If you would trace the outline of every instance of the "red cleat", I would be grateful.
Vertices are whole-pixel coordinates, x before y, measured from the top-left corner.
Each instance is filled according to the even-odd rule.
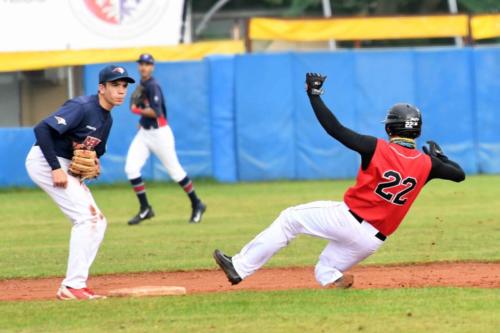
[[[61,285],[56,295],[59,300],[85,300],[100,299],[104,299],[107,297],[100,295],[96,295],[93,291],[88,288],[75,289]]]

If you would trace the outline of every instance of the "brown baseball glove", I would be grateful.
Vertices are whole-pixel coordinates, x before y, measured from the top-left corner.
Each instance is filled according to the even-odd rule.
[[[144,108],[144,89],[142,85],[140,83],[136,88],[131,95],[130,100],[130,106],[135,105],[135,106],[140,108]]]
[[[80,149],[75,149],[72,161],[69,167],[69,173],[73,176],[78,177],[82,180],[87,179],[92,179],[98,177],[100,173],[100,168],[99,161],[97,157],[96,152],[92,150]]]

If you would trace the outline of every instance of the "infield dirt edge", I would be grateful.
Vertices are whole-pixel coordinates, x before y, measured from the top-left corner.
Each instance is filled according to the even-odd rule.
[[[108,295],[110,290],[125,288],[133,288],[143,286],[175,286],[184,287],[189,294],[251,290],[261,291],[297,289],[317,289],[321,288],[315,280],[313,267],[288,267],[286,268],[264,268],[238,285],[232,287],[220,270],[203,270],[168,272],[153,272],[100,275],[91,278],[88,285],[98,293]],[[376,265],[358,266],[348,271],[355,276],[353,289],[408,288],[439,287],[457,287],[500,288],[500,262],[445,262],[393,265]],[[46,300],[55,299],[55,293],[62,279],[58,276],[49,278],[25,279],[27,278],[0,280],[0,288],[3,292],[0,296],[0,301],[31,300]]]

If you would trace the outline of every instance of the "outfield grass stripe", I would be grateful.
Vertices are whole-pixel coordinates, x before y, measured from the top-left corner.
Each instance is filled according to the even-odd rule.
[[[440,288],[416,289],[402,289],[372,290],[306,290],[263,292],[241,292],[169,297],[111,299],[94,302],[0,302],[0,331],[11,332],[202,332],[247,332],[251,333],[300,332],[445,332],[459,333],[466,332],[496,332],[500,324],[498,315],[500,289]]]

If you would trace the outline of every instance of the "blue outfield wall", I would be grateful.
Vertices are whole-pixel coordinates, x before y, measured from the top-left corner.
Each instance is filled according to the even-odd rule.
[[[324,101],[345,125],[363,133],[385,137],[382,121],[389,106],[397,102],[415,103],[423,111],[424,128],[419,147],[429,138],[439,142],[451,158],[457,160],[468,173],[500,173],[500,132],[496,123],[500,112],[500,48],[496,47],[457,49],[453,48],[436,49],[358,50],[312,53],[255,54],[231,56],[212,56],[197,62],[160,63],[156,65],[155,75],[164,89],[167,101],[168,117],[176,138],[177,152],[182,163],[192,177],[212,177],[225,182],[279,179],[313,179],[354,177],[359,166],[359,157],[330,138],[317,122],[304,90],[304,76],[308,71],[325,73],[328,77],[325,87]],[[137,129],[137,116],[129,112],[127,104],[113,110],[114,123],[106,154],[102,159],[103,172],[99,182],[126,181],[123,169],[128,147]],[[31,128],[1,129],[0,153],[10,158],[1,160],[0,186],[24,185],[31,184],[24,169],[24,158],[34,139]],[[146,179],[165,180],[169,177],[157,159],[151,159],[143,170]],[[86,94],[95,93],[97,74],[102,65],[85,66],[84,85]],[[136,73],[135,63],[123,63],[130,73]]]
[[[320,178],[342,178],[355,176],[359,163],[358,156],[331,139],[322,129],[316,120],[304,91],[304,73],[308,71],[321,72],[329,76],[326,82],[324,100],[344,124],[360,132],[385,137],[384,128],[380,122],[391,105],[397,102],[408,102],[418,105],[424,113],[424,130],[419,145],[430,139],[440,142],[449,155],[460,163],[469,174],[483,170],[483,163],[493,164],[488,172],[500,172],[500,163],[492,161],[491,148],[478,159],[478,145],[484,147],[478,140],[476,120],[476,90],[484,87],[475,85],[477,72],[475,54],[484,50],[460,49],[406,50],[383,51],[344,51],[333,53],[296,53],[269,55],[240,56],[236,58],[235,104],[239,180],[251,180],[285,178],[299,179]],[[500,67],[487,67],[496,74],[483,79],[497,85],[500,78]],[[500,138],[493,127],[494,142],[500,143]],[[500,49],[487,51],[500,56]],[[493,124],[482,124],[489,128]]]
[[[478,160],[478,171],[485,173],[500,173],[500,130],[498,126],[500,113],[500,49],[493,49],[485,48],[483,49],[476,49],[474,53],[474,84],[475,88],[473,113],[475,118],[476,126],[476,152]]]
[[[32,183],[25,169],[25,160],[28,153],[35,140],[33,132],[31,128],[0,128],[0,151],[4,154],[0,161],[0,186],[4,187],[17,186],[32,186]]]
[[[235,79],[234,76],[234,57],[230,56],[213,56],[206,59],[208,70],[209,108],[210,108],[211,124],[212,157],[213,177],[220,181],[229,182],[233,182],[238,180],[238,175],[236,161],[236,149],[235,124],[234,101],[234,94],[232,93]]]

